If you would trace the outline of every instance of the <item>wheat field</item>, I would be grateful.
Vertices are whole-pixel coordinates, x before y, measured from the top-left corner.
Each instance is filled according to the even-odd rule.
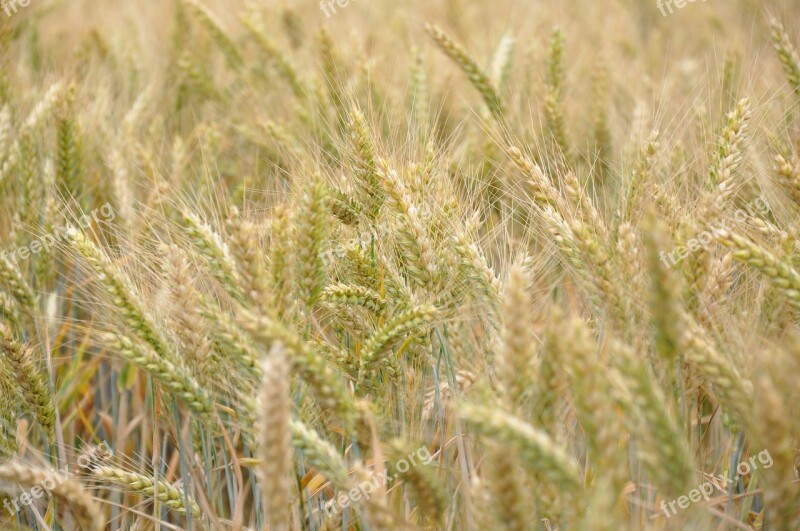
[[[800,530],[800,415],[800,267],[800,4],[795,0],[322,0],[5,0],[0,3],[0,529],[21,530],[649,530]]]

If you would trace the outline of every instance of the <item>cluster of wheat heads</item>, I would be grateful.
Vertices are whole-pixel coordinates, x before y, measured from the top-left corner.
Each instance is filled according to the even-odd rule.
[[[800,484],[798,476],[800,333],[800,15],[794,0],[700,1],[664,17],[653,0],[353,1],[328,19],[312,2],[132,1],[123,5],[79,0],[31,3],[0,19],[0,529],[475,529],[766,529],[800,530]]]

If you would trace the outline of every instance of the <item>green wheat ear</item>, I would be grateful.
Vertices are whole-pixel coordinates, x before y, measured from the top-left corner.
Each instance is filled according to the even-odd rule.
[[[421,142],[425,142],[428,137],[430,124],[430,90],[428,78],[422,53],[416,49],[414,56],[414,61],[411,73],[412,86],[409,96],[413,98],[411,107]]]
[[[50,184],[39,176],[42,169],[42,157],[38,146],[35,141],[34,136],[31,131],[24,131],[15,146],[19,150],[17,168],[21,175],[20,198],[21,203],[24,207],[23,212],[20,216],[22,223],[35,224],[39,222],[39,216],[45,197],[45,188]],[[24,244],[28,242],[28,237],[20,232],[17,236],[17,241]],[[67,191],[63,186],[59,188],[63,195]],[[59,133],[59,151],[61,137]],[[73,197],[70,192],[66,197]]]
[[[384,193],[378,171],[374,144],[364,114],[357,107],[350,112],[350,119],[348,124],[359,180],[362,187],[362,200],[366,204],[365,209],[373,222],[379,212],[384,201]]]
[[[102,344],[122,359],[131,363],[148,374],[168,390],[187,404],[192,411],[206,419],[210,419],[214,410],[214,404],[213,400],[205,388],[185,369],[162,358],[148,346],[137,344],[128,337],[111,333],[103,335]]]
[[[322,64],[323,74],[323,80],[325,83],[331,103],[341,125],[345,124],[344,123],[346,111],[344,88],[344,64],[334,44],[333,39],[327,27],[322,27],[318,35],[318,42],[320,58]]]
[[[666,399],[655,377],[645,364],[644,360],[638,359],[629,347],[617,344],[614,351],[617,358],[621,373],[632,395],[633,411],[628,412],[642,437],[646,442],[640,446],[640,454],[657,484],[661,486],[671,495],[679,495],[691,486],[693,468],[690,450],[683,441],[683,436],[667,407]]]
[[[20,324],[20,317],[18,305],[14,298],[1,289],[0,291],[0,322],[5,322],[12,331]]]
[[[653,212],[648,212],[645,224],[646,263],[651,280],[651,285],[649,301],[652,319],[654,326],[656,352],[667,365],[670,373],[674,368],[675,362],[680,353],[680,315],[682,310],[680,301],[681,287],[680,279],[669,268],[671,264],[662,262],[663,254],[667,248],[663,227],[657,223]]]
[[[320,404],[324,408],[329,409],[337,414],[348,430],[352,427],[356,417],[355,401],[339,375],[328,365],[328,361],[314,349],[312,344],[305,341],[286,325],[268,316],[256,315],[242,309],[239,318],[242,326],[256,339],[269,348],[279,343],[286,349],[286,353],[292,367],[311,388]]]
[[[579,470],[572,458],[548,435],[522,420],[490,406],[464,403],[457,407],[461,416],[470,423],[481,433],[505,444],[510,448],[519,453],[521,459],[533,469],[538,471],[545,478],[566,492],[577,492],[582,483]]]
[[[348,475],[347,464],[340,454],[333,445],[324,439],[314,430],[301,421],[292,418],[290,425],[292,436],[292,444],[296,451],[301,452],[304,458],[308,463],[317,468],[337,487],[344,491],[348,491],[352,487],[352,482]]]
[[[496,368],[504,406],[509,412],[518,413],[524,406],[524,394],[533,377],[536,348],[532,327],[534,322],[531,312],[532,301],[526,290],[527,269],[518,263],[512,266],[506,286],[502,308],[503,322],[496,360]]]
[[[362,363],[366,369],[373,371],[383,368],[388,369],[391,373],[395,372],[395,363],[390,356],[390,349],[407,334],[424,329],[430,326],[437,315],[437,309],[430,305],[426,305],[399,313],[381,328],[377,330],[368,338],[363,347],[362,354]]]
[[[188,209],[182,209],[180,213],[182,222],[188,237],[201,256],[206,260],[214,275],[219,281],[221,286],[237,301],[242,301],[244,297],[244,284],[229,247],[220,234],[196,214]]]
[[[3,355],[3,361],[13,375],[13,382],[19,388],[27,406],[47,435],[48,440],[53,441],[55,437],[56,423],[56,407],[54,397],[48,384],[48,379],[45,371],[34,358],[33,350],[29,346],[21,344],[15,340],[8,329],[0,322],[0,351]]]
[[[339,305],[348,306],[356,306],[365,308],[377,314],[382,314],[387,305],[387,301],[378,293],[368,288],[356,285],[336,284],[325,287],[320,298],[323,301]]]
[[[327,245],[329,223],[328,192],[323,183],[317,179],[306,187],[300,202],[296,220],[296,228],[295,233],[297,249],[296,262],[298,267],[297,282],[297,292],[300,299],[305,305],[306,309],[311,309],[319,297],[326,281],[325,253]]]
[[[800,56],[780,22],[776,19],[770,20],[772,44],[775,50],[787,76],[789,84],[794,93],[800,96]]]
[[[189,513],[196,518],[201,516],[200,506],[189,496],[187,509],[187,496],[182,488],[170,485],[164,481],[154,481],[152,477],[125,470],[114,466],[101,464],[91,467],[91,476],[96,480],[101,483],[118,487],[123,491],[158,500],[171,510],[183,514]]]
[[[142,303],[140,294],[134,289],[130,280],[125,273],[114,264],[105,252],[94,243],[82,232],[72,227],[67,236],[69,245],[88,263],[109,300],[116,306],[125,324],[141,339],[150,345],[153,350],[165,360],[173,361],[177,359],[174,348],[151,314]]]
[[[232,68],[237,69],[241,67],[244,61],[238,46],[223,28],[219,20],[207,9],[196,0],[181,0],[183,4],[195,18],[199,24],[205,28],[222,51],[228,63]]]
[[[609,74],[605,64],[601,64],[596,67],[592,80],[592,103],[591,108],[593,128],[594,160],[597,168],[594,174],[598,183],[602,184],[611,171],[613,152],[613,140],[608,113],[608,101],[610,96],[609,81]]]
[[[775,256],[767,250],[744,237],[726,230],[717,230],[715,236],[716,240],[723,245],[732,249],[734,258],[753,267],[765,275],[788,299],[789,303],[796,307],[800,307],[800,273],[789,263]]]
[[[555,28],[550,39],[549,55],[545,101],[545,112],[548,128],[562,156],[569,160],[570,148],[566,130],[563,103],[563,57],[565,45],[565,37],[563,31],[559,28]]]
[[[298,72],[281,50],[267,35],[258,16],[254,13],[243,13],[240,18],[245,28],[249,31],[266,55],[274,64],[277,70],[289,85],[297,98],[301,100],[305,99],[308,95],[308,89],[300,78]]]
[[[8,290],[10,294],[14,296],[19,306],[29,312],[33,312],[36,307],[35,295],[27,281],[23,277],[17,265],[4,253],[0,253],[0,281]]]
[[[489,77],[478,64],[476,60],[458,43],[437,26],[428,23],[425,29],[431,37],[445,54],[458,65],[467,76],[469,80],[482,96],[487,106],[494,117],[499,120],[503,119],[504,113],[503,104],[495,86]]]
[[[63,197],[69,198],[82,199],[82,150],[81,135],[74,110],[75,86],[71,84],[60,104],[57,120],[57,155],[56,174],[58,190]]]
[[[10,50],[13,37],[13,27],[9,17],[0,17],[0,104],[5,104],[9,101],[11,86],[8,75],[11,70],[9,58],[11,57]]]

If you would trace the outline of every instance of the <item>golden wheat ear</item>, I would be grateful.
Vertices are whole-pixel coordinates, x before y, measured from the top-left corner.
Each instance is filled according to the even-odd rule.
[[[481,94],[489,110],[496,119],[502,120],[504,116],[503,104],[495,86],[489,77],[478,64],[476,60],[458,43],[449,36],[439,27],[428,23],[425,28],[427,32],[445,54],[461,68],[477,91]]]
[[[532,328],[534,321],[531,313],[532,301],[526,290],[528,270],[519,263],[515,263],[510,270],[506,284],[502,308],[503,324],[495,365],[504,405],[509,412],[518,413],[525,407],[525,391],[533,380],[536,345]]]
[[[66,502],[81,523],[81,527],[87,531],[101,531],[107,528],[103,510],[99,505],[86,491],[80,483],[57,472],[49,469],[39,468],[18,463],[5,463],[0,466],[0,477],[5,481],[16,484],[26,488],[39,488],[41,493],[42,486],[53,485],[49,492]]]
[[[261,494],[267,513],[271,529],[282,530],[290,530],[290,503],[292,491],[292,471],[291,428],[290,424],[292,408],[290,395],[289,364],[283,347],[279,344],[275,344],[264,362],[259,407],[261,413],[257,429],[259,446],[258,453],[260,460],[259,474]]]
[[[796,155],[788,159],[778,154],[776,158],[775,170],[778,176],[781,185],[785,189],[796,204],[800,207],[800,158]]]
[[[19,388],[28,408],[33,414],[45,433],[49,441],[54,441],[56,433],[56,407],[53,394],[48,383],[47,374],[34,357],[33,349],[16,341],[6,327],[0,322],[0,351],[3,355],[5,363],[14,376],[14,384]]]
[[[787,76],[790,87],[796,95],[800,96],[800,56],[791,41],[782,24],[776,19],[770,20],[772,44],[775,50]]]

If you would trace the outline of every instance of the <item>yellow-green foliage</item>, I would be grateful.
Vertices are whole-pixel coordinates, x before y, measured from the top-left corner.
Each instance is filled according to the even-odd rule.
[[[371,529],[639,530],[800,529],[800,418],[796,413],[800,342],[800,17],[796,0],[688,2],[645,0],[371,0],[340,2],[185,0],[8,2],[0,4],[0,503],[0,529],[366,530]]]

